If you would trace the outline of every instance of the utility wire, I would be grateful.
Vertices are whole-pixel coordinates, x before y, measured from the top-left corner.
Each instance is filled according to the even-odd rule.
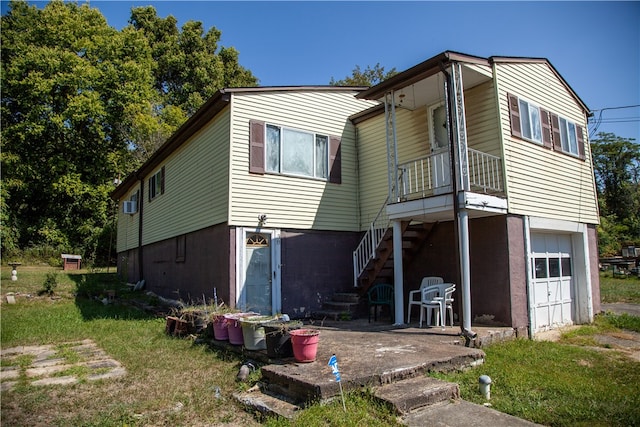
[[[600,109],[592,110],[592,112],[599,112],[598,116],[589,133],[589,139],[593,138],[602,123],[612,123],[635,122],[640,120],[633,118],[624,118],[616,119],[617,118],[607,119],[603,120],[602,116],[604,111],[611,110],[634,108],[640,107],[640,105],[630,105],[628,106],[608,107]],[[626,119],[622,121],[621,119]],[[613,121],[618,120],[620,121]]]

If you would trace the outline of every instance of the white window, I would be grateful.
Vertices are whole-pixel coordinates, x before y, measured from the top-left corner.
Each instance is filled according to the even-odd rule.
[[[271,125],[266,125],[266,143],[265,151],[267,172],[328,179],[329,152],[329,136]]]
[[[527,139],[540,143],[542,143],[542,128],[540,116],[540,108],[537,106],[519,98],[520,116],[522,136]]]
[[[163,166],[162,168],[149,178],[148,182],[149,188],[149,200],[153,199],[159,195],[164,193],[164,189],[165,169]]]
[[[579,155],[578,148],[577,133],[575,124],[559,116],[560,137],[561,141],[561,147],[562,151],[575,155]]]

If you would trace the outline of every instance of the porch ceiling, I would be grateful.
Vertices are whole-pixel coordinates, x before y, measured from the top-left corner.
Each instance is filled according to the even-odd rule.
[[[395,103],[397,107],[413,110],[426,106],[432,105],[445,100],[444,89],[444,84],[445,76],[441,71],[428,77],[403,87],[396,88],[394,94]],[[462,71],[464,89],[469,89],[492,79],[491,69],[487,66],[482,66],[475,64],[463,64],[463,73]],[[385,97],[379,99],[382,103]]]

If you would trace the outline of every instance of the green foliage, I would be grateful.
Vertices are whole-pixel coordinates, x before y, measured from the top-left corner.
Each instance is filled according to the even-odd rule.
[[[39,8],[24,1],[11,1],[1,21],[2,69],[0,75],[2,90],[0,109],[2,124],[0,157],[4,182],[0,191],[0,211],[2,256],[12,255],[31,247],[74,248],[89,261],[103,263],[114,256],[108,253],[114,233],[114,204],[109,198],[114,179],[126,176],[150,156],[207,98],[224,86],[255,86],[258,80],[238,63],[238,51],[217,45],[222,34],[215,27],[205,32],[201,22],[189,21],[180,30],[174,17],[160,18],[153,7],[132,8],[130,25],[120,31],[110,27],[99,10],[84,4],[54,0]]]
[[[46,294],[50,296],[54,295],[55,290],[58,285],[57,272],[48,272],[42,286],[42,290],[38,293],[42,295]]]
[[[364,71],[362,71],[359,65],[356,65],[352,72],[352,75],[340,80],[336,80],[332,77],[330,81],[330,85],[339,86],[373,86],[397,74],[395,67],[385,73],[385,68],[378,63],[372,68],[368,65]]]
[[[592,140],[591,147],[601,215],[601,223],[598,229],[600,246],[600,254],[605,256],[619,255],[621,246],[625,245],[640,245],[640,145],[631,138],[623,138],[610,133],[599,133],[596,138]]]

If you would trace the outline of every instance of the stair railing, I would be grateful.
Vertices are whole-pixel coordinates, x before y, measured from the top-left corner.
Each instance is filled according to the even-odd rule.
[[[378,247],[384,235],[389,227],[390,221],[386,211],[386,207],[390,198],[387,198],[369,227],[353,254],[354,282],[354,287],[358,287],[358,279],[365,269],[370,260],[374,258]]]

